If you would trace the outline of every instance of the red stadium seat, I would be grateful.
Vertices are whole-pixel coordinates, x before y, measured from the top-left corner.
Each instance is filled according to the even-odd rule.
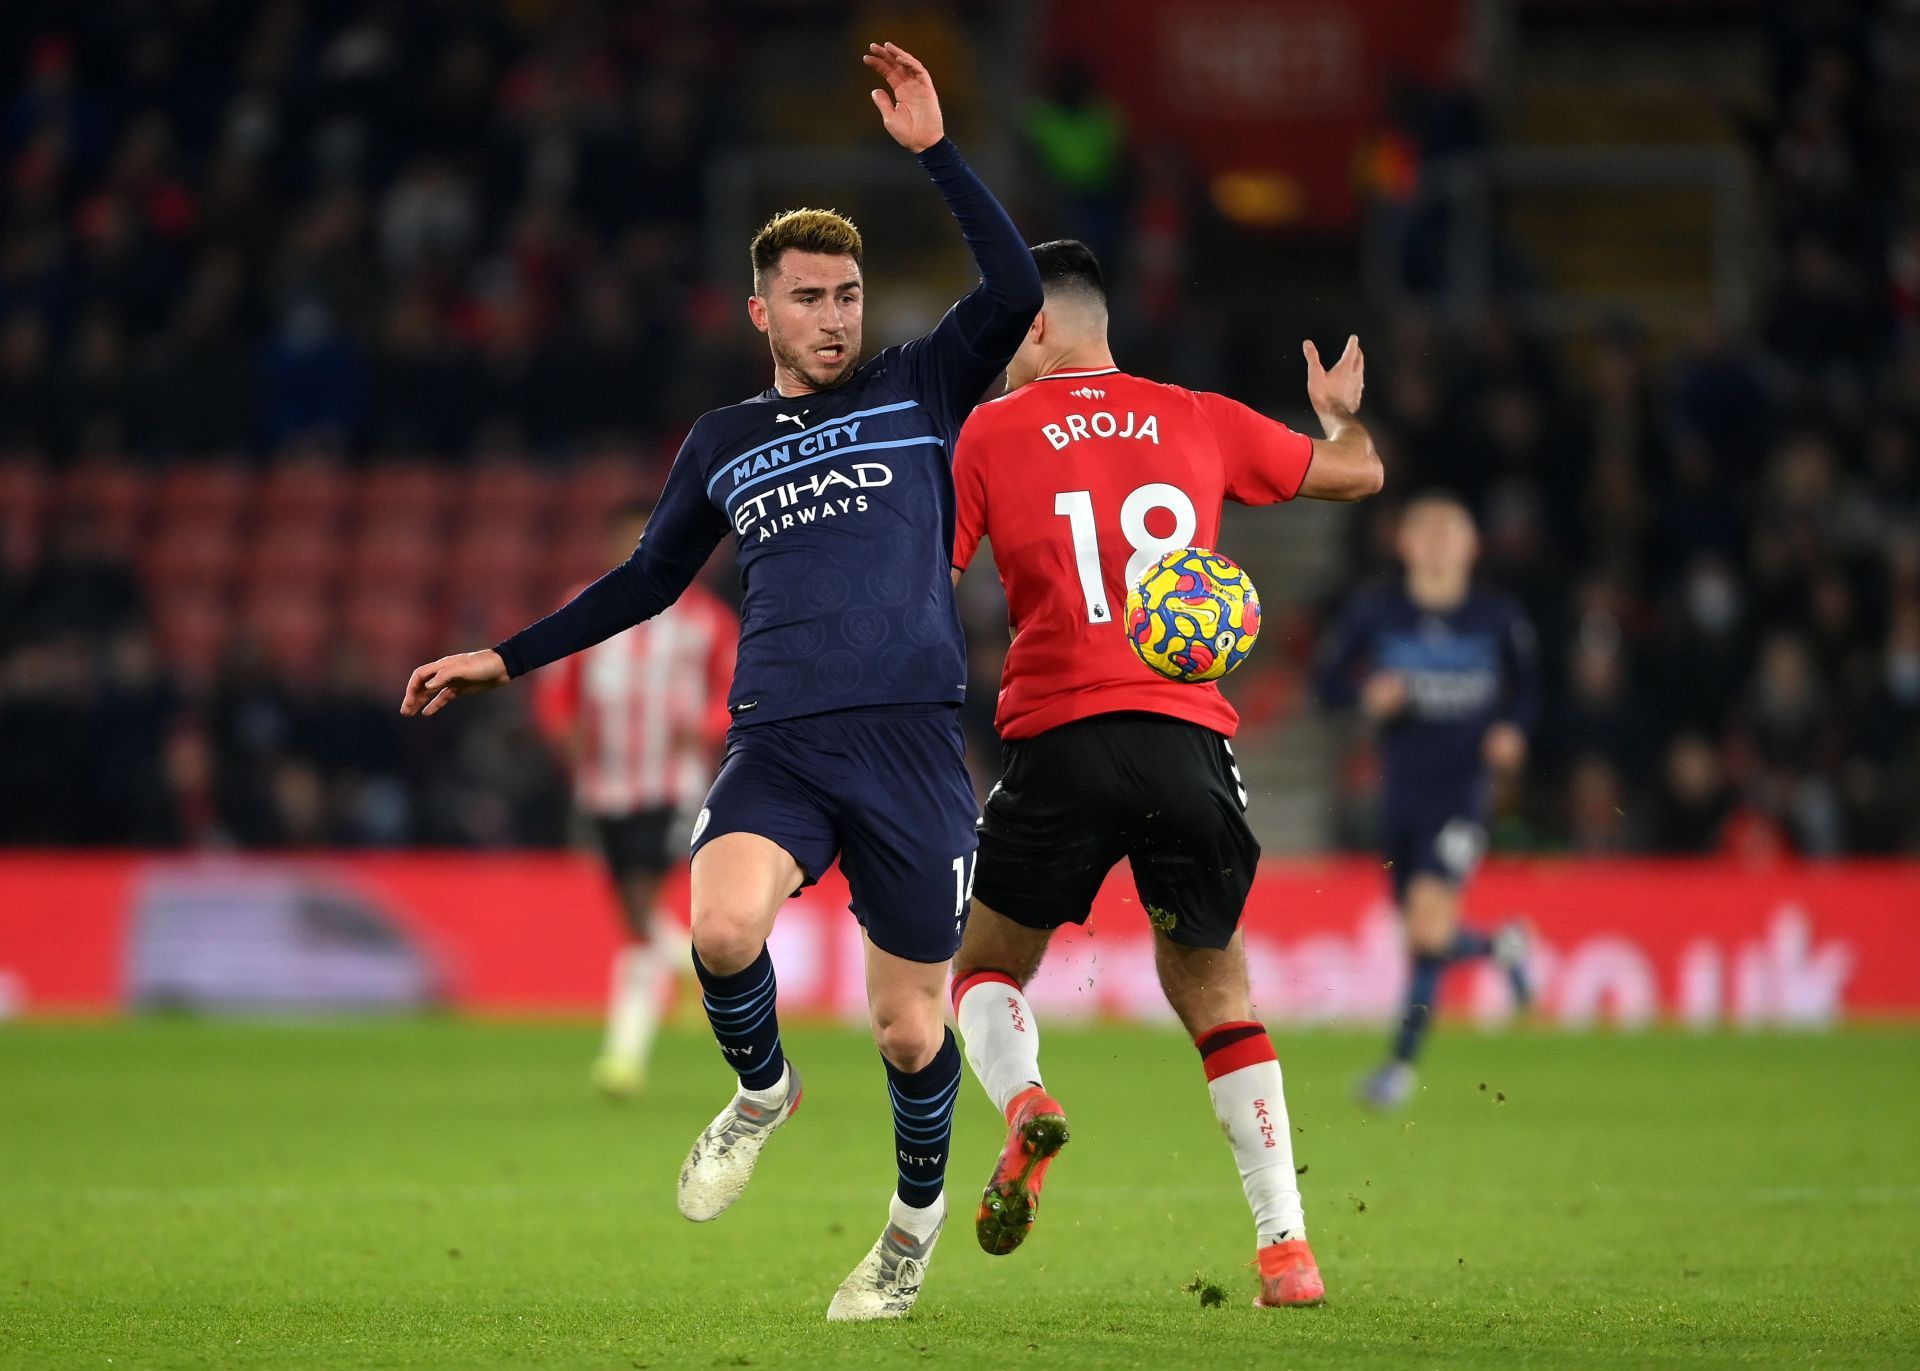
[[[347,600],[340,631],[365,657],[376,678],[393,680],[396,692],[411,668],[451,650],[435,641],[440,627],[426,597],[382,586],[362,587]]]
[[[522,461],[501,459],[487,462],[461,477],[456,487],[456,502],[461,523],[485,523],[512,521],[545,524],[553,504],[554,483],[547,474]]]
[[[620,551],[603,532],[599,537],[582,536],[570,539],[552,551],[543,569],[546,583],[554,588],[554,593],[563,595],[596,579],[616,564]]]
[[[51,481],[43,465],[34,457],[0,457],[0,573],[22,574],[37,559],[44,531],[45,520],[51,500]]]
[[[367,473],[354,482],[351,496],[357,520],[363,524],[370,520],[392,516],[412,519],[421,523],[436,523],[444,514],[453,496],[453,479],[437,468],[421,462],[381,467]]]
[[[332,615],[324,598],[307,587],[294,584],[250,588],[238,618],[243,631],[260,644],[269,663],[278,671],[299,676],[318,671],[332,636]]]
[[[133,553],[147,520],[154,482],[149,473],[121,459],[97,458],[82,462],[64,474],[60,482],[59,505],[62,510],[85,514],[106,548],[123,555]]]
[[[256,482],[252,472],[237,463],[214,461],[173,467],[161,480],[157,498],[157,517],[166,524],[181,519],[224,519],[230,523],[238,520],[247,510],[253,498]]]
[[[166,661],[193,685],[203,684],[212,677],[230,640],[234,621],[228,605],[222,597],[188,588],[154,596],[153,609],[160,649]]]
[[[239,571],[243,543],[233,525],[224,519],[203,516],[173,520],[156,529],[140,562],[143,573],[165,593],[176,587],[194,587],[207,591],[218,591],[230,584]]]
[[[260,490],[260,515],[267,521],[299,520],[329,526],[338,520],[347,503],[350,481],[348,474],[334,459],[318,456],[283,459],[270,470]]]
[[[298,521],[270,523],[254,530],[245,560],[245,573],[249,581],[270,582],[301,581],[317,589],[323,589],[340,576],[345,559],[343,539],[329,530],[303,519]]]
[[[534,532],[524,524],[508,517],[466,525],[460,530],[446,557],[451,591],[474,587],[525,589],[540,570],[544,558]]]
[[[428,594],[444,578],[446,551],[438,522],[411,512],[381,513],[362,521],[345,553],[346,575],[355,582],[381,582]]]
[[[604,530],[607,519],[623,504],[642,495],[658,495],[658,474],[639,455],[622,455],[591,458],[576,465],[566,480],[557,515],[561,521],[558,532],[569,540],[598,535]]]

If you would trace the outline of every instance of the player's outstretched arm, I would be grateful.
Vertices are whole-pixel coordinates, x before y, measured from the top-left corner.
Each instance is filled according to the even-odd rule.
[[[1323,367],[1315,344],[1309,340],[1302,343],[1307,365],[1307,395],[1327,437],[1315,440],[1312,460],[1298,494],[1312,498],[1349,502],[1377,494],[1384,484],[1384,467],[1367,429],[1356,417],[1364,389],[1364,357],[1356,336],[1350,336],[1343,354],[1331,370]]]
[[[633,555],[581,591],[563,607],[488,650],[446,657],[417,669],[410,679],[401,712],[406,715],[436,713],[454,698],[497,688],[532,671],[600,642],[661,612],[686,590],[729,525],[705,496],[701,463],[691,434],[675,462],[657,506]]]
[[[632,556],[592,583],[566,605],[495,646],[513,679],[598,643],[663,611],[687,589],[728,528],[727,519],[708,501],[704,487],[704,466],[697,448],[697,425],[678,453],[658,503]]]
[[[887,83],[871,93],[888,134],[917,157],[936,184],[960,228],[982,276],[980,286],[956,304],[933,337],[939,343],[953,342],[962,355],[952,360],[960,389],[973,388],[963,402],[968,406],[1015,350],[1042,304],[1041,281],[1024,240],[1006,212],[945,136],[944,123],[931,77],[922,63],[893,43],[873,44],[863,61]]]

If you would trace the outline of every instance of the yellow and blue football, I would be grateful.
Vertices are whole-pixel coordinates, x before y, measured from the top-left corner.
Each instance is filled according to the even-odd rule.
[[[1210,550],[1189,547],[1170,551],[1153,564],[1128,592],[1126,628],[1133,650],[1148,667],[1168,679],[1189,683],[1217,681],[1235,669],[1247,658],[1260,632],[1260,609],[1257,591],[1244,571],[1233,560]]]

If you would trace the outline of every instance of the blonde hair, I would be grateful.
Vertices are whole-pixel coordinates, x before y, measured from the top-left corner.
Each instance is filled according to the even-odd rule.
[[[863,244],[859,230],[849,219],[832,210],[801,208],[781,212],[769,219],[753,238],[750,249],[755,291],[761,290],[765,272],[777,265],[783,253],[789,249],[810,253],[850,256],[858,266],[862,260]]]

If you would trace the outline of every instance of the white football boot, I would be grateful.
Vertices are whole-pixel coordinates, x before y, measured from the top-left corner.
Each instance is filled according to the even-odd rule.
[[[942,1218],[931,1234],[921,1241],[890,1220],[872,1249],[836,1291],[827,1312],[828,1321],[868,1321],[904,1318],[913,1310],[944,1220],[945,1196],[941,1196]]]
[[[752,1175],[760,1153],[771,1134],[798,1110],[802,1093],[800,1076],[790,1060],[785,1066],[786,1096],[778,1105],[761,1106],[738,1091],[728,1105],[696,1139],[679,1173],[677,1192],[678,1209],[689,1220],[703,1223],[719,1216],[740,1197]]]

